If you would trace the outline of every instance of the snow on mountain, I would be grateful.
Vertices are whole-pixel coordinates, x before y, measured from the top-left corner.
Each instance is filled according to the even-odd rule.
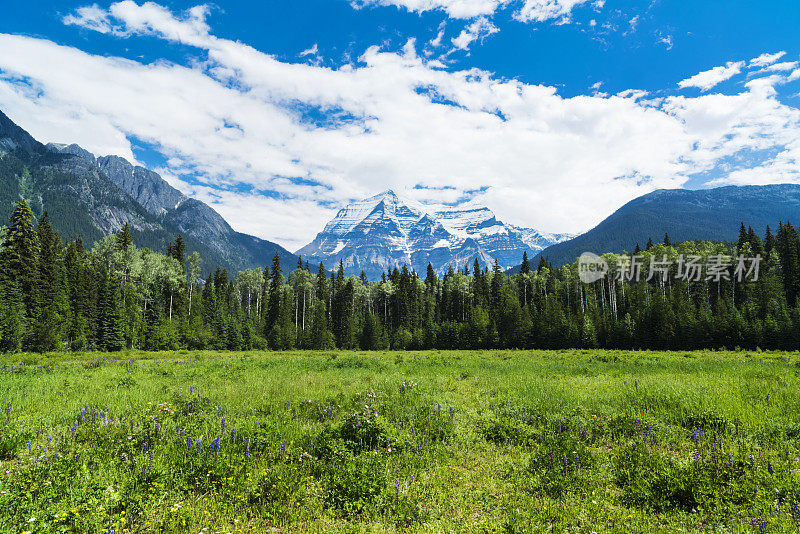
[[[406,264],[423,274],[430,262],[438,274],[443,274],[451,263],[456,269],[473,263],[476,257],[482,265],[493,264],[496,259],[503,269],[519,264],[525,250],[531,256],[549,245],[572,237],[564,234],[544,234],[532,229],[519,228],[500,222],[489,208],[472,202],[454,206],[444,205],[427,205],[398,195],[392,190],[352,203],[340,210],[311,243],[296,252],[313,262],[322,261],[330,268],[335,268],[341,259],[348,274],[359,274],[363,269],[370,278],[379,277],[382,272]]]

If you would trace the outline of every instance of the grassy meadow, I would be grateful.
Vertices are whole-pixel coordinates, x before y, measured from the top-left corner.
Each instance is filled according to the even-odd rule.
[[[570,351],[299,352],[202,352],[6,355],[0,364],[0,532],[441,532],[797,532],[800,519],[800,352],[644,352]]]

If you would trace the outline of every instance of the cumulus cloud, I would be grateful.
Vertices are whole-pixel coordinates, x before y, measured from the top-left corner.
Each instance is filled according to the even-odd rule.
[[[683,80],[678,83],[679,88],[685,88],[694,87],[699,88],[703,91],[708,91],[720,83],[729,79],[740,73],[745,64],[742,60],[738,62],[729,62],[724,66],[718,66],[706,71],[701,72],[689,78]]]
[[[767,53],[763,54],[757,57],[750,60],[749,66],[754,67],[763,67],[774,63],[783,57],[786,53],[785,51],[781,51],[773,54]]]
[[[436,10],[445,11],[450,18],[466,19],[493,14],[496,10],[513,0],[351,0],[351,5],[357,8],[368,6],[394,6],[401,7],[413,12],[422,12]]]
[[[492,15],[499,10],[509,6],[516,6],[515,19],[524,22],[542,22],[550,20],[557,20],[565,22],[569,19],[572,10],[577,5],[590,3],[590,0],[351,0],[351,5],[357,8],[368,6],[395,6],[404,8],[410,11],[419,13],[427,11],[440,10],[446,12],[450,18],[461,19],[467,19]],[[605,3],[601,0],[596,0],[592,3],[599,9]]]
[[[566,22],[569,18],[573,8],[579,5],[588,3],[589,0],[525,0],[523,4],[515,15],[515,18],[524,22],[541,22],[554,19],[559,19]],[[602,8],[602,2],[598,5]]]
[[[500,30],[485,17],[480,17],[467,27],[456,37],[451,40],[454,47],[461,50],[467,50],[473,41],[482,40],[491,35],[496,33]]]
[[[69,23],[130,38],[143,34],[196,47],[199,54],[184,65],[163,60],[150,63],[93,54],[38,38],[0,34],[0,108],[42,141],[77,142],[97,154],[115,153],[132,159],[132,140],[148,143],[167,158],[160,172],[180,189],[210,203],[239,230],[274,240],[294,250],[312,239],[341,204],[389,188],[406,191],[419,199],[439,202],[452,198],[471,198],[489,205],[505,222],[550,231],[579,231],[591,227],[628,200],[658,188],[680,187],[694,173],[713,170],[720,160],[746,150],[786,151],[800,145],[799,111],[780,102],[770,84],[786,83],[786,77],[749,84],[739,93],[654,98],[641,91],[562,97],[555,88],[502,78],[478,69],[448,70],[419,56],[412,40],[400,52],[369,47],[354,64],[335,68],[281,61],[242,43],[216,37],[205,23],[205,7],[174,15],[157,5],[121,2],[104,11],[76,11]],[[733,180],[760,179],[779,169],[788,180],[799,165],[790,155],[764,160],[747,175],[731,174]]]

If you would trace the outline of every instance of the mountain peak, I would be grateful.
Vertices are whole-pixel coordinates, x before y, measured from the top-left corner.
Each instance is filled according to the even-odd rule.
[[[388,189],[373,196],[353,202],[341,209],[312,242],[299,250],[298,254],[329,265],[342,261],[348,274],[358,274],[362,269],[372,278],[379,277],[381,272],[406,264],[418,271],[424,271],[430,261],[438,273],[443,274],[451,264],[459,268],[477,258],[482,264],[493,263],[495,259],[505,268],[518,264],[524,251],[530,255],[557,241],[531,229],[520,229],[499,221],[491,210],[473,200],[457,205],[441,205],[423,204]]]
[[[44,146],[33,138],[30,134],[13,122],[13,121],[0,110],[0,150],[6,150],[11,151],[19,149],[29,153],[43,150]]]

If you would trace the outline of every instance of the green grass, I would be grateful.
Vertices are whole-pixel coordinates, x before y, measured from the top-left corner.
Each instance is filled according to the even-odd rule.
[[[0,532],[105,532],[187,532],[459,532],[797,532],[800,521],[800,353],[561,351],[433,351],[372,353],[312,352],[56,354],[3,356],[0,375]]]

